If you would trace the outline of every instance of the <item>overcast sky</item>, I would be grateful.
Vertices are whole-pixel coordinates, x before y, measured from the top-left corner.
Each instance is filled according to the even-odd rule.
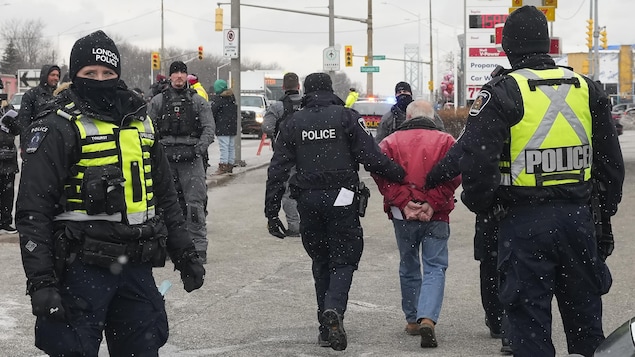
[[[161,0],[1,0],[2,18],[41,18],[46,25],[44,31],[55,45],[59,39],[61,53],[66,63],[73,42],[79,37],[97,29],[103,29],[108,35],[118,35],[133,44],[151,50],[159,49],[161,44]],[[241,6],[241,38],[242,56],[265,63],[278,63],[283,71],[294,71],[303,77],[309,73],[322,70],[322,51],[328,44],[328,18]],[[374,54],[395,58],[404,58],[404,45],[421,43],[422,60],[429,60],[429,20],[427,0],[373,0]],[[164,39],[166,47],[177,46],[195,51],[199,45],[203,45],[206,53],[222,54],[223,33],[214,31],[214,11],[218,1],[200,0],[163,0],[165,30]],[[450,68],[444,61],[450,53],[459,54],[457,35],[463,33],[464,16],[463,9],[464,0],[432,0],[433,56],[436,84]],[[587,52],[585,44],[586,20],[589,16],[589,0],[559,0],[552,34],[562,38],[563,52]],[[635,0],[600,0],[599,25],[607,27],[609,44],[634,44],[633,19],[635,15]],[[366,75],[359,72],[359,66],[363,65],[363,58],[355,57],[353,68],[345,68],[343,61],[343,45],[352,45],[355,54],[366,54],[366,24],[345,20],[335,20],[335,43],[342,47],[342,68],[352,80],[366,87]],[[380,72],[374,76],[374,91],[381,95],[391,95],[396,82],[404,79],[404,63],[395,61],[375,61],[374,65],[380,65]],[[242,0],[242,4],[253,4],[328,14],[328,0]],[[335,15],[358,18],[367,18],[367,0],[335,0]],[[224,5],[224,27],[230,27],[230,6]],[[425,64],[422,68],[424,84],[429,78],[429,67]],[[486,4],[492,0],[480,0]]]

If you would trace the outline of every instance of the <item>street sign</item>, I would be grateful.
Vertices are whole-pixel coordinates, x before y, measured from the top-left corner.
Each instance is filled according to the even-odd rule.
[[[362,73],[367,72],[365,73],[372,72],[380,72],[380,67],[378,66],[362,66],[361,65],[360,70]]]
[[[238,36],[239,32],[238,28],[232,28],[230,29],[226,29],[223,31],[223,35],[224,40],[223,45],[223,49],[224,57],[233,58],[239,58],[239,40]]]
[[[386,56],[384,55],[374,55],[372,56],[373,60],[385,60],[386,58]]]
[[[323,50],[323,71],[340,71],[340,54],[339,50],[333,47],[328,47]]]
[[[30,88],[35,87],[39,85],[40,75],[40,69],[18,69],[17,73],[18,77],[18,91],[21,92],[28,90]]]

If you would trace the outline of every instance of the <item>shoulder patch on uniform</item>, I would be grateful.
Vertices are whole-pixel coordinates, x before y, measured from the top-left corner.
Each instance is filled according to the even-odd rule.
[[[365,120],[361,117],[358,118],[358,123],[362,128],[368,135],[371,135],[370,130],[366,127]]]
[[[43,141],[49,130],[48,126],[42,125],[37,126],[29,127],[28,131],[27,140],[25,150],[26,154],[31,154],[36,152],[40,145]]]
[[[485,90],[481,90],[477,98],[472,105],[469,111],[469,116],[474,116],[478,115],[481,111],[488,103],[491,98],[491,95],[489,91]]]

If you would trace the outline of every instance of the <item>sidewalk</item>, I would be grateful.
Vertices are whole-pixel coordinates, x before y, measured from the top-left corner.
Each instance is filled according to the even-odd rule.
[[[227,183],[230,180],[236,175],[267,166],[271,159],[273,151],[269,145],[262,146],[260,156],[257,153],[260,143],[260,139],[244,138],[241,141],[241,158],[242,164],[233,168],[233,174],[213,175],[218,167],[219,149],[217,141],[213,143],[208,150],[210,166],[207,171],[207,179],[208,189],[217,186]]]

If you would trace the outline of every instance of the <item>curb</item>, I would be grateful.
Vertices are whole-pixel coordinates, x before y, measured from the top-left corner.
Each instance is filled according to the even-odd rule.
[[[214,175],[208,175],[206,181],[209,188],[213,187],[220,186],[228,182],[238,175],[270,165],[268,162],[252,166],[238,167],[234,168],[234,172],[230,174]]]

